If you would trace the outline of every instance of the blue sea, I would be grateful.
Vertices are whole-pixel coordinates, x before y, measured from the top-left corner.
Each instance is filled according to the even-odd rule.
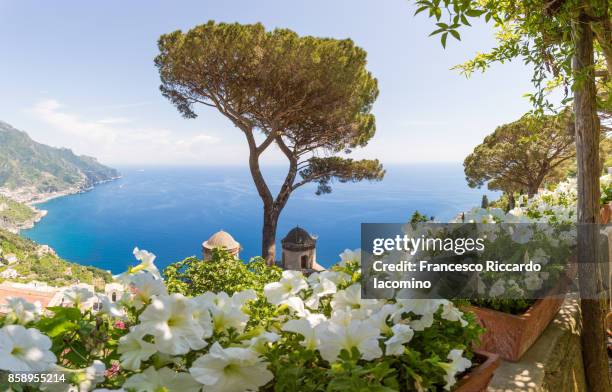
[[[25,236],[54,248],[62,258],[85,265],[91,265],[117,273],[136,263],[131,253],[135,245],[157,254],[156,263],[160,268],[189,256],[201,254],[201,243],[218,230],[229,231],[242,246],[241,259],[247,259],[260,254],[262,205],[246,167],[119,167],[121,179],[99,185],[89,192],[58,198],[39,205],[49,214],[32,229],[21,233]],[[346,248],[358,248],[360,241],[360,223],[365,222],[406,222],[415,210],[442,221],[452,218],[459,212],[480,204],[482,195],[486,193],[490,200],[496,197],[494,193],[468,187],[464,178],[462,164],[388,165],[385,179],[380,182],[334,184],[332,194],[315,196],[316,185],[302,187],[292,195],[280,218],[277,236],[279,251],[281,238],[297,224],[317,236],[317,259],[320,264],[328,266],[338,261],[338,255]],[[273,190],[277,190],[283,179],[283,167],[268,167],[264,172]]]

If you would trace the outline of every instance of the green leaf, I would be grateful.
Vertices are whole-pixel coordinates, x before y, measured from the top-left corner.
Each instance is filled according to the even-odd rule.
[[[429,8],[430,7],[426,5],[424,6],[423,6],[417,9],[414,14],[415,16],[420,13]]]
[[[470,17],[478,17],[482,15],[487,11],[483,10],[469,9],[471,10],[466,11],[465,14]]]
[[[461,40],[459,32],[455,30],[451,30],[449,31],[454,38],[460,41]]]
[[[441,42],[443,47],[446,48],[446,44],[448,33],[446,32],[443,34],[442,34],[441,38]]]

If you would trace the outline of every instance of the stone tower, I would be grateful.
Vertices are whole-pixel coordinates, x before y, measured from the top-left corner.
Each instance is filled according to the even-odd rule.
[[[287,236],[281,241],[282,245],[282,268],[289,270],[314,270],[318,265],[316,262],[316,239],[305,230],[297,226],[287,233]]]
[[[239,259],[240,244],[228,233],[222,230],[212,235],[207,241],[202,244],[203,260],[206,261],[211,260],[212,256],[212,252],[214,248],[223,248],[233,256]]]

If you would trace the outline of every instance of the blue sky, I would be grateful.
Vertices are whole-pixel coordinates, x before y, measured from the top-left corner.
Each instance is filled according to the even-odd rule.
[[[378,80],[381,93],[374,107],[377,118],[377,135],[365,149],[352,153],[356,157],[376,157],[388,164],[416,162],[439,162],[460,161],[497,125],[514,120],[530,109],[530,103],[521,96],[530,90],[531,70],[518,62],[496,66],[484,75],[476,75],[468,80],[450,68],[493,44],[492,27],[482,24],[464,31],[462,42],[450,41],[445,51],[437,38],[428,37],[434,23],[423,15],[413,17],[414,5],[408,0],[319,0],[283,1],[279,0],[241,1],[108,1],[103,2],[0,0],[0,34],[2,41],[0,62],[0,119],[28,132],[35,140],[52,145],[70,147],[78,153],[92,155],[109,164],[247,164],[247,152],[242,134],[212,108],[202,108],[196,120],[185,120],[159,92],[159,78],[152,61],[157,52],[156,41],[161,34],[178,29],[185,30],[209,20],[246,23],[261,22],[268,28],[283,27],[292,29],[300,34],[352,39],[368,52],[368,67]],[[283,160],[277,152],[272,151],[265,157],[270,164]]]

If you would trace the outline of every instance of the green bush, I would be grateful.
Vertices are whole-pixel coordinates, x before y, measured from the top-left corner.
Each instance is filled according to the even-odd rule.
[[[211,260],[203,261],[195,257],[190,257],[182,261],[169,265],[164,271],[165,280],[169,292],[174,292],[189,296],[196,296],[209,291],[216,293],[223,291],[231,295],[236,292],[248,289],[252,289],[259,293],[263,291],[265,284],[279,280],[283,270],[275,266],[267,266],[264,259],[257,257],[246,263],[235,258],[226,251],[221,249],[214,249]]]

